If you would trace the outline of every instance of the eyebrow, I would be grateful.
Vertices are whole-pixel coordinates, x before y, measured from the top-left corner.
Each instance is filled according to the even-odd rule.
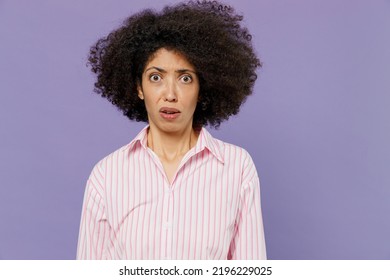
[[[165,69],[154,66],[153,66],[151,67],[150,67],[144,71],[145,73],[150,70],[154,69],[162,73],[167,73],[167,71]],[[176,72],[180,74],[183,73],[187,72],[191,72],[195,74],[197,73],[193,70],[187,69],[179,69],[174,72]]]

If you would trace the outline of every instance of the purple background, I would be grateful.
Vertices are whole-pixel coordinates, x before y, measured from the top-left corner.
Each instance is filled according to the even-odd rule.
[[[217,137],[246,148],[254,159],[261,179],[263,211],[268,255],[270,259],[390,259],[390,1],[337,0],[327,1],[271,1],[230,1],[245,17],[245,22],[253,34],[255,46],[265,66],[260,71],[254,94],[242,108],[239,116],[232,118],[217,131],[210,131]],[[108,102],[92,93],[94,78],[86,66],[87,50],[96,40],[117,26],[130,14],[146,7],[160,8],[171,1],[91,1],[48,1],[0,1],[0,237],[0,259],[75,259],[81,208],[85,184],[93,165],[104,156],[129,142],[144,125],[130,122]]]

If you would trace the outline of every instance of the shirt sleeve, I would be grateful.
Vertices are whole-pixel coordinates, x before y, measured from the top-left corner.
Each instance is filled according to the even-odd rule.
[[[102,185],[103,179],[102,174],[97,166],[95,166],[87,182],[83,203],[80,227],[77,252],[77,259],[106,259],[107,257],[105,253],[108,245],[109,239],[110,226],[107,220],[105,210],[105,204]]]
[[[259,179],[256,173],[251,180],[242,187],[240,195],[240,205],[235,227],[235,233],[231,243],[229,252],[228,259],[249,260],[251,259],[256,260],[262,260],[266,259],[266,250],[262,215],[260,197],[260,184]]]

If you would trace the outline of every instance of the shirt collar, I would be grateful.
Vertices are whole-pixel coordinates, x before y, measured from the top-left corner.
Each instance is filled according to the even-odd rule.
[[[220,162],[224,163],[224,159],[222,155],[221,149],[221,145],[218,140],[213,137],[204,127],[202,127],[199,136],[197,143],[194,149],[195,154],[196,153],[200,152],[205,149],[209,150],[212,155],[217,158]],[[140,144],[144,149],[147,149],[147,132],[149,128],[149,124],[143,128],[131,142],[123,148],[123,151],[126,150],[130,151]]]
[[[136,145],[139,144],[145,149],[147,148],[147,130],[148,132],[149,125],[148,125],[144,127],[130,143],[123,148],[123,151],[126,150],[130,151],[135,148]]]
[[[195,147],[195,153],[199,152],[207,148],[211,153],[213,155],[221,162],[224,163],[224,159],[222,155],[223,155],[221,151],[221,142],[216,139],[203,127],[202,126],[197,143]]]

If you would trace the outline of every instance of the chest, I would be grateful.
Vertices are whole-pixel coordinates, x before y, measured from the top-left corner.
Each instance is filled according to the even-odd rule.
[[[242,183],[242,174],[241,165],[234,161],[227,161],[223,163],[210,154],[204,153],[199,153],[183,161],[179,165],[175,164],[164,166],[161,162],[157,162],[142,154],[131,157],[129,161],[113,160],[113,168],[106,168],[105,181],[105,199],[107,220],[115,234],[115,245],[118,255],[125,254],[122,258],[155,259],[167,258],[182,259],[225,259],[234,231],[240,204],[240,194]]]
[[[136,182],[130,179],[122,185],[113,186],[107,198],[108,203],[108,219],[117,236],[115,247],[125,254],[122,258],[157,259],[163,258],[182,259],[212,259],[225,258],[233,235],[240,201],[240,187],[239,180],[221,168],[205,164],[196,168],[185,168],[178,175],[173,185],[163,180],[163,175],[157,170],[152,170],[148,175]]]

